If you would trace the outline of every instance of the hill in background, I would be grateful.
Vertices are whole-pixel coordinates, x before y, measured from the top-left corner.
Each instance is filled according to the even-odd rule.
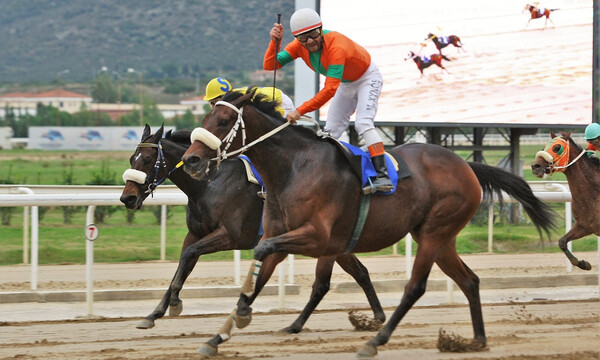
[[[286,31],[285,44],[292,39],[289,30],[289,18],[294,10],[294,0],[272,0],[268,1],[250,0],[239,1],[231,0],[208,1],[202,0],[95,0],[64,0],[59,1],[41,0],[3,0],[0,4],[0,33],[2,45],[0,51],[0,81],[4,83],[44,83],[60,80],[64,82],[90,82],[103,66],[118,74],[125,74],[129,67],[143,73],[144,81],[152,79],[185,77],[206,79],[218,74],[250,72],[262,68],[262,59],[269,40],[268,33],[280,12]]]

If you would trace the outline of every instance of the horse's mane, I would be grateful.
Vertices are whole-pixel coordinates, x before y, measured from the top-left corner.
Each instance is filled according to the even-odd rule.
[[[180,131],[171,132],[173,131],[168,131],[165,136],[165,139],[167,139],[186,147],[189,147],[191,144],[190,138],[191,132],[190,130],[178,130]]]
[[[581,157],[591,164],[599,170],[600,170],[600,160],[598,157],[592,156],[585,156],[585,155]],[[582,151],[586,151],[581,147],[569,136],[567,138],[569,142],[573,147],[581,152]],[[563,133],[563,137],[567,135]]]
[[[276,109],[278,104],[276,100],[270,101],[265,95],[257,93],[252,99],[250,103],[253,107],[264,115],[277,126],[278,126],[287,121]],[[231,102],[239,98],[244,95],[243,93],[235,91],[229,91],[222,97],[221,101]],[[294,129],[301,133],[318,138],[312,129],[310,129],[303,126],[294,126]],[[256,86],[249,86],[245,94],[253,92]]]

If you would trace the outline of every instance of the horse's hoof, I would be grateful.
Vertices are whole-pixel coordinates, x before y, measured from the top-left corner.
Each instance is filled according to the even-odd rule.
[[[218,352],[218,348],[209,344],[205,343],[198,348],[197,352],[203,356],[204,357],[209,357],[213,356]]]
[[[588,261],[582,260],[580,260],[577,265],[580,269],[585,270],[591,270],[591,265]]]
[[[183,304],[181,300],[177,305],[170,305],[169,308],[169,316],[175,317],[181,314],[183,309]]]
[[[241,316],[236,314],[234,320],[235,318],[235,323],[237,328],[239,329],[243,329],[244,328],[250,324],[252,319],[252,314],[251,312],[247,315]]]
[[[291,334],[296,334],[300,333],[302,329],[292,325],[289,326],[284,328],[279,331],[281,332]]]
[[[136,326],[136,328],[141,329],[150,329],[154,327],[155,325],[153,320],[145,319],[141,320]]]
[[[359,350],[356,354],[358,358],[372,358],[376,355],[377,355],[377,348],[368,343],[365,343]]]

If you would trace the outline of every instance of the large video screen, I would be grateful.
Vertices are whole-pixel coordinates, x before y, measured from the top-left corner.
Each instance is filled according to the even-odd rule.
[[[556,1],[540,2],[537,10],[553,9],[546,24],[545,18],[529,20],[531,16],[523,0],[489,1],[459,0],[400,1],[396,0],[320,0],[321,14],[325,29],[341,32],[365,47],[383,74],[384,84],[376,120],[377,125],[437,126],[542,127],[576,127],[588,125],[592,120],[593,5],[593,1]],[[410,52],[426,60],[439,52],[432,40],[426,40],[431,32],[442,42],[451,35],[459,36],[463,48],[448,45],[440,50],[446,59],[440,60],[446,71],[434,64],[423,69],[423,76]],[[326,120],[328,105],[320,110],[320,120]]]

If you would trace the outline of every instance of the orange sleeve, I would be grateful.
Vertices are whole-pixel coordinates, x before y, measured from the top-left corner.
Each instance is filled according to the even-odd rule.
[[[275,58],[275,54],[280,50],[275,48],[276,47],[276,43],[272,40],[271,40],[267,49],[264,55],[263,64],[263,68],[266,70],[274,70]],[[277,62],[277,69],[281,68],[283,66]],[[281,45],[279,43],[279,49]]]
[[[340,79],[330,77],[326,77],[325,84],[323,88],[312,98],[308,100],[301,105],[297,109],[301,115],[311,112],[320,108],[324,105],[334,96],[341,81]]]

